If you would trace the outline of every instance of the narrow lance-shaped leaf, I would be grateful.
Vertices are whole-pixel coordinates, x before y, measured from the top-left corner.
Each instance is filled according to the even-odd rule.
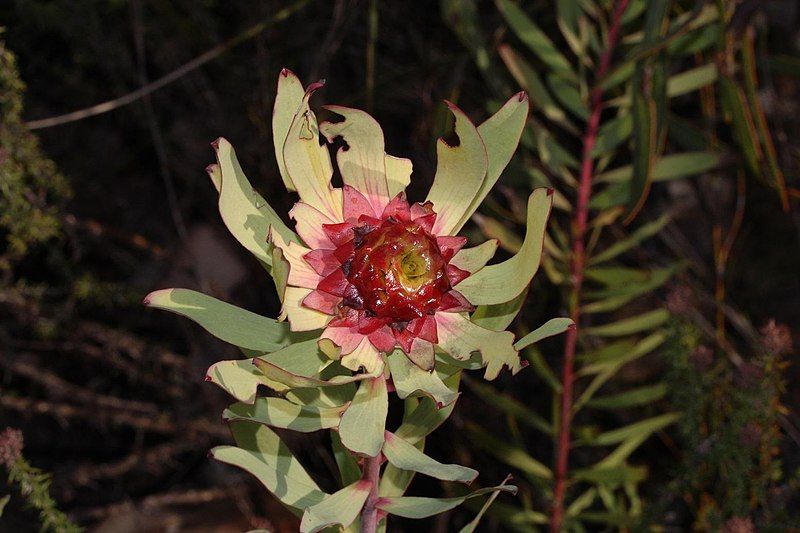
[[[495,184],[508,164],[517,148],[529,111],[529,101],[526,93],[520,92],[513,96],[494,114],[476,129],[483,140],[488,158],[488,165],[485,178],[467,210],[451,233],[457,233],[481,204]]]
[[[464,112],[451,103],[447,102],[449,108],[455,118],[455,131],[459,141],[458,146],[449,146],[441,137],[437,143],[437,168],[433,183],[426,199],[433,203],[433,208],[437,215],[432,231],[438,235],[454,235],[463,224],[462,220],[470,208],[471,203],[479,192],[484,181],[488,166],[488,159],[485,145],[477,129]]]
[[[233,345],[252,350],[263,351],[277,351],[289,342],[289,325],[248,311],[198,292],[186,289],[165,289],[151,292],[142,302],[147,306],[165,310],[184,316],[196,322],[214,336]]]
[[[211,456],[217,460],[245,470],[255,476],[269,492],[299,515],[303,509],[320,502],[325,495],[319,488],[288,448],[272,430],[263,425],[240,421],[231,423],[231,427],[237,446],[217,446],[211,450]]]
[[[496,487],[483,488],[464,496],[451,498],[401,497],[390,497],[382,498],[377,501],[376,506],[387,513],[407,518],[419,519],[443,513],[457,507],[467,499],[490,493],[498,490],[516,495],[517,487],[512,485],[505,485]]]
[[[517,341],[514,346],[517,350],[521,350],[546,338],[560,334],[575,326],[573,320],[566,318],[555,318],[550,320],[535,330]]]
[[[286,168],[283,153],[283,147],[294,117],[302,103],[305,91],[299,78],[291,71],[284,68],[279,75],[275,102],[273,110],[272,128],[274,149],[279,170],[285,186],[288,191],[295,191],[296,189]]]
[[[221,217],[231,234],[249,251],[267,266],[272,264],[271,246],[267,238],[271,227],[283,237],[286,242],[299,241],[298,236],[286,226],[269,204],[252,187],[244,174],[231,144],[225,138],[219,138],[213,145],[215,149],[222,178],[219,199],[219,209]]]
[[[665,309],[657,309],[633,317],[624,319],[608,324],[585,328],[584,332],[588,334],[610,337],[628,335],[639,332],[653,329],[661,325],[669,319],[669,312]]]
[[[490,434],[485,430],[474,424],[470,423],[467,427],[471,441],[479,447],[491,454],[504,463],[510,466],[517,468],[533,478],[544,479],[552,479],[553,475],[551,470],[528,453],[523,448],[513,445]]]
[[[569,61],[563,56],[549,38],[525,13],[519,6],[509,0],[498,0],[497,5],[499,10],[512,30],[522,42],[526,44],[532,52],[536,54],[552,71],[570,80],[577,80],[576,76]]]
[[[278,392],[282,393],[290,389],[284,384],[269,378],[258,368],[251,358],[236,360],[226,360],[215,363],[207,371],[206,380],[214,383],[240,401],[247,403],[253,403],[259,385],[264,385]],[[333,362],[318,350],[316,338],[306,341],[296,342],[277,351],[258,357],[290,373],[305,376],[314,376]]]
[[[429,457],[408,442],[387,431],[385,435],[385,441],[383,447],[383,452],[389,462],[400,469],[418,472],[441,480],[454,481],[470,484],[478,475],[477,470],[453,464],[443,464]]]

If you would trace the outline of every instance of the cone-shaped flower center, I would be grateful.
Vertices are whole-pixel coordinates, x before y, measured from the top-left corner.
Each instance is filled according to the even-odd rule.
[[[406,322],[435,312],[444,294],[450,290],[450,282],[445,271],[446,262],[442,256],[435,238],[414,222],[402,222],[390,217],[379,226],[358,239],[347,278],[356,289],[363,300],[363,308],[380,318],[388,318],[396,322]]]

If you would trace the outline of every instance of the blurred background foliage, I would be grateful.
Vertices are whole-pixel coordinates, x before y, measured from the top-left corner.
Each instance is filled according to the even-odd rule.
[[[203,168],[213,157],[207,143],[221,134],[233,141],[252,182],[275,207],[293,202],[281,184],[271,147],[270,121],[276,73],[286,65],[307,82],[327,78],[321,100],[370,109],[385,129],[388,150],[415,162],[412,200],[424,197],[435,167],[434,139],[450,130],[442,99],[453,100],[478,122],[520,87],[530,94],[533,114],[517,156],[467,232],[499,238],[508,253],[520,246],[525,197],[533,187],[551,186],[557,195],[543,266],[514,325],[522,335],[546,316],[568,313],[577,318],[572,379],[564,375],[565,338],[556,338],[525,354],[532,368],[489,385],[467,379],[460,407],[426,445],[434,456],[479,468],[481,483],[494,484],[513,471],[522,490],[518,498],[499,497],[480,526],[491,531],[545,530],[560,505],[565,530],[669,530],[782,531],[797,527],[800,424],[792,332],[800,323],[799,119],[800,9],[794,0],[630,1],[620,14],[618,37],[609,38],[619,0],[446,0],[409,4],[379,0],[204,2],[147,0],[59,2],[7,0],[0,12],[0,327],[0,425],[22,429],[26,462],[52,473],[51,495],[73,520],[96,531],[296,529],[295,520],[246,476],[205,459],[208,447],[231,439],[217,416],[227,400],[200,379],[208,364],[236,353],[183,320],[149,314],[138,305],[142,294],[167,285],[197,288],[263,314],[276,314],[277,298],[269,281],[224,233]],[[283,436],[325,488],[332,488],[337,469],[323,436]],[[0,495],[11,494],[0,524],[13,532],[39,529],[38,516],[12,478]],[[587,154],[593,165],[585,231],[578,231],[582,169]],[[475,514],[461,509],[422,526],[432,531],[456,530]],[[583,152],[594,113],[598,118],[594,149]],[[92,117],[57,120],[49,118],[87,107]],[[566,380],[574,381],[566,420],[562,408]],[[601,57],[611,42],[616,45],[604,72]],[[585,244],[585,260],[576,261],[575,241]],[[565,420],[571,447],[558,444]],[[567,449],[567,469],[557,467]]]

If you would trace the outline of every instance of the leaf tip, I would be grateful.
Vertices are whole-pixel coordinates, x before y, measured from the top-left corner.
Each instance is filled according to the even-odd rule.
[[[523,102],[527,100],[528,100],[528,96],[527,92],[523,90],[518,93],[517,96],[519,102]]]

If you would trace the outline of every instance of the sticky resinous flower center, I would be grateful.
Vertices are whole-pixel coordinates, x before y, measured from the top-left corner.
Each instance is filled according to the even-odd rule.
[[[379,226],[356,239],[355,252],[346,277],[357,291],[364,309],[378,318],[383,318],[399,324],[434,313],[439,306],[443,295],[450,290],[450,282],[445,271],[446,263],[434,237],[414,222],[403,222],[390,217]]]

